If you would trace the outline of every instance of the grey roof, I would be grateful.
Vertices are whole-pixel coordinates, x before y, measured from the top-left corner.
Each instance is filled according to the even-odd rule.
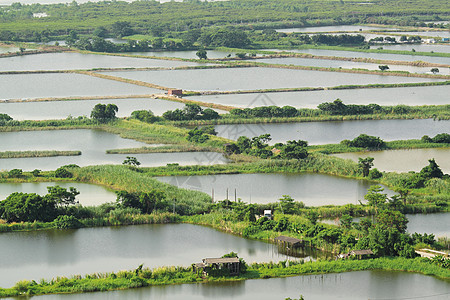
[[[203,262],[206,264],[223,263],[237,263],[239,262],[239,258],[237,257],[227,257],[223,258],[207,258],[203,259]]]
[[[372,250],[368,249],[364,250],[353,250],[349,253],[351,254],[354,255],[369,255],[373,254]]]
[[[303,241],[299,239],[294,238],[285,236],[278,236],[280,237],[276,237],[275,240],[278,241],[286,242],[291,244],[302,243]]]

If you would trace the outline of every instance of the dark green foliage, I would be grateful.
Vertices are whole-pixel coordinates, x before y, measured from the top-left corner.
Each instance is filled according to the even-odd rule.
[[[434,159],[430,159],[429,161],[429,165],[422,168],[419,174],[426,180],[433,178],[441,178],[443,177],[443,173],[442,171],[437,164]]]
[[[377,168],[373,168],[375,169],[370,170],[368,176],[369,179],[378,179],[382,177],[383,175],[382,171],[381,173]]]
[[[102,104],[98,104],[92,109],[90,117],[93,119],[101,123],[104,123],[115,119],[116,117],[115,115],[118,110],[118,107],[114,104],[107,104],[109,105]]]
[[[53,200],[36,194],[18,193],[17,192],[11,194],[4,200],[0,202],[0,218],[5,220],[8,222],[25,222],[42,221],[46,222],[51,221],[56,217],[57,213],[56,208],[56,204]]]
[[[299,141],[292,140],[294,141],[287,141],[286,144],[281,147],[280,152],[280,157],[286,159],[303,159],[307,157],[308,157],[308,152],[306,148],[307,146],[307,142],[302,140],[297,140]]]
[[[312,36],[312,41],[317,44],[334,45],[360,45],[364,43],[365,41],[365,37],[361,35],[351,35],[347,34],[333,35],[318,34]]]
[[[187,140],[194,143],[202,143],[206,142],[209,138],[210,137],[201,130],[196,127],[195,128],[189,131],[188,133]]]
[[[377,225],[378,225],[386,229],[389,228],[393,228],[400,232],[401,233],[405,233],[406,231],[408,220],[401,212],[397,211],[396,211],[385,210],[380,212],[377,216],[376,221]]]
[[[369,171],[372,166],[373,166],[373,162],[374,158],[370,157],[365,157],[367,158],[358,158],[358,167],[362,170],[364,178],[368,176],[370,172]]]
[[[170,110],[162,114],[163,118],[172,121],[196,120],[208,120],[217,119],[221,117],[217,112],[213,110],[208,108],[203,110],[199,105],[195,104],[186,104],[183,110],[177,109],[172,111]]]
[[[76,217],[72,216],[64,215],[60,215],[53,221],[55,225],[56,228],[63,229],[74,229],[81,228],[82,226],[82,224]]]
[[[134,208],[139,209],[142,213],[149,214],[155,211],[168,211],[170,204],[167,200],[167,196],[165,192],[157,189],[154,189],[149,192],[136,192],[132,193],[125,191],[121,191],[117,192],[117,202],[119,207],[126,208]]]
[[[215,127],[212,125],[207,125],[209,126],[204,126],[200,128],[201,131],[206,134],[213,135],[217,135],[217,133],[219,132],[215,131]]]
[[[389,70],[389,66],[387,65],[379,65],[378,68],[382,71]]]
[[[340,226],[344,228],[351,228],[352,223],[353,219],[352,217],[346,214],[345,214],[343,215],[342,215],[339,221],[340,221]]]
[[[412,237],[414,244],[418,244],[421,243],[429,245],[433,245],[435,242],[435,238],[434,234],[428,234],[426,233],[422,234],[418,233],[414,233],[413,232]]]
[[[63,167],[61,167],[55,170],[55,175],[53,175],[57,178],[72,178],[73,176],[73,174],[65,168]]]
[[[58,206],[67,207],[67,206],[76,204],[77,202],[75,201],[76,196],[80,194],[74,187],[70,187],[69,190],[66,189],[59,186],[49,186],[48,188],[47,186],[48,194],[43,197],[47,199],[46,200],[50,202],[53,201],[57,207]]]
[[[259,107],[240,109],[232,109],[229,114],[244,118],[254,117],[257,118],[265,118],[286,117],[295,117],[299,116],[299,111],[295,108],[291,106],[285,106],[281,107],[275,106],[263,106]]]
[[[279,199],[280,206],[280,210],[281,210],[283,214],[293,214],[294,212],[294,199],[288,195],[283,195],[282,198]]]
[[[111,27],[112,32],[115,37],[120,38],[126,36],[132,35],[133,34],[133,30],[130,23],[125,21],[116,21],[118,22],[114,22]]]
[[[137,167],[141,164],[137,159],[136,157],[127,156],[125,160],[124,160],[122,164],[124,165],[128,165],[133,167]]]
[[[196,52],[196,56],[200,59],[207,59],[207,51],[203,49],[201,49]]]
[[[200,36],[198,40],[202,46],[219,47],[242,48],[249,47],[251,43],[248,37],[246,32],[242,30],[238,30],[230,28],[231,29],[225,28],[218,28],[220,29],[215,29],[207,32],[203,32]]]
[[[318,214],[315,210],[310,210],[306,213],[305,217],[314,225],[316,225],[319,215]]]
[[[8,177],[14,178],[18,178],[22,177],[23,172],[22,169],[13,169],[8,172]]]
[[[337,99],[332,102],[325,102],[318,105],[317,107],[322,111],[330,113],[332,115],[353,115],[370,114],[381,113],[385,110],[381,106],[376,104],[360,105],[347,105],[343,103],[341,99]]]
[[[427,135],[423,136],[421,140],[424,142],[431,143],[450,143],[450,134],[444,133],[440,133],[442,134],[437,134],[435,137],[431,138],[428,136]]]
[[[0,125],[4,125],[7,122],[12,120],[14,119],[7,114],[1,113],[0,114]]]
[[[345,140],[340,143],[346,144],[348,146],[353,147],[357,147],[371,149],[382,149],[386,147],[386,146],[385,142],[378,137],[371,136],[364,134],[360,135],[351,141]]]
[[[148,110],[138,110],[132,112],[131,115],[132,118],[139,120],[143,122],[149,123],[153,123],[159,120],[159,118],[155,116],[154,115],[152,111]]]
[[[38,177],[40,175],[41,171],[42,170],[36,169],[34,169],[31,173],[34,177]]]

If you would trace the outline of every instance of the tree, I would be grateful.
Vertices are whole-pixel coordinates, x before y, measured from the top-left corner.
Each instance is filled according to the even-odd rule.
[[[198,56],[200,60],[201,59],[207,59],[207,51],[203,49],[201,49],[196,52],[196,56]]]
[[[343,215],[342,215],[339,221],[340,221],[340,226],[344,228],[351,228],[352,223],[353,219],[350,215],[345,214]]]
[[[61,167],[57,169],[56,168],[54,176],[57,178],[72,178],[73,176],[73,174],[65,168],[63,167]]]
[[[134,157],[127,156],[125,160],[124,160],[122,164],[124,165],[128,165],[134,167],[138,167],[141,163],[136,159],[138,158]]]
[[[408,220],[405,216],[405,215],[398,211],[384,210],[378,214],[376,219],[377,223],[377,225],[379,225],[385,228],[394,228],[400,232],[405,233],[406,231]]]
[[[18,178],[22,177],[23,172],[22,169],[13,169],[8,172],[8,177],[14,178]]]
[[[66,189],[59,186],[49,186],[48,188],[47,186],[48,194],[43,197],[48,201],[53,201],[56,205],[57,206],[63,206],[67,207],[67,206],[76,204],[76,196],[80,194],[74,187],[70,187],[69,190]]]
[[[358,158],[358,166],[361,170],[362,168],[363,176],[363,177],[367,177],[369,174],[370,169],[373,165],[374,158],[370,157],[365,157],[367,158]]]
[[[282,158],[291,159],[303,159],[309,156],[306,148],[307,146],[307,142],[302,140],[294,141],[296,140],[292,141],[287,141],[285,146],[282,147],[280,155]]]
[[[5,122],[13,120],[14,119],[7,114],[1,113],[0,114],[0,125],[3,122]]]
[[[149,123],[153,123],[157,121],[158,119],[159,118],[155,116],[151,110],[137,110],[139,111],[134,111],[131,113],[131,117],[144,122]]]
[[[387,200],[387,194],[382,194],[382,190],[383,192],[384,190],[381,186],[377,185],[374,185],[369,188],[367,193],[364,197],[365,200],[367,200],[369,205],[375,207],[377,211],[379,207],[383,207]]]
[[[45,221],[43,222],[52,221],[56,216],[56,206],[54,201],[41,196],[34,193],[30,194],[24,193],[16,193],[11,194],[4,200],[0,202],[0,217],[8,222],[22,222]]]
[[[314,225],[316,225],[319,215],[318,214],[315,210],[309,210],[306,214],[306,218]]]
[[[431,70],[430,71],[434,74],[439,73],[439,69],[437,68],[431,68]]]
[[[133,34],[133,30],[130,23],[125,21],[118,21],[112,24],[112,32],[115,37],[120,38],[126,36],[132,35]]]
[[[91,112],[91,118],[102,123],[107,122],[112,120],[116,117],[115,115],[118,110],[118,107],[114,104],[107,104],[109,105],[101,104],[96,104]]]
[[[292,198],[288,195],[282,195],[282,198],[279,199],[280,203],[280,206],[282,213],[287,214],[293,214],[294,212],[294,199]]]
[[[387,65],[379,65],[378,68],[382,71],[389,70],[389,66]]]
[[[97,27],[93,32],[94,37],[95,36],[104,38],[107,37],[107,31],[105,27],[101,26]]]
[[[429,161],[429,165],[424,167],[419,173],[425,180],[433,178],[441,178],[443,177],[443,173],[442,171],[437,164],[434,159],[431,159],[427,161]]]
[[[204,134],[202,130],[198,129],[198,127],[195,127],[195,128],[189,131],[188,133],[187,140],[191,142],[198,143],[202,143],[206,142],[209,138],[210,137],[206,134]]]
[[[367,134],[360,134],[360,135],[351,141],[347,142],[348,146],[353,147],[358,147],[372,149],[381,149],[385,147],[386,146],[385,142],[378,137],[366,135]]]
[[[31,171],[31,173],[34,177],[38,177],[40,174],[41,170],[37,169],[33,169],[35,170]]]

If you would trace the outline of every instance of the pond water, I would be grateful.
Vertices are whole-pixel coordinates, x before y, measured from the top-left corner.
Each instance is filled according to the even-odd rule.
[[[136,80],[153,83],[164,86],[181,88],[191,90],[207,91],[212,90],[224,91],[231,90],[245,90],[279,88],[310,87],[326,87],[353,84],[371,84],[375,83],[382,84],[413,82],[426,82],[437,81],[436,79],[390,76],[342,73],[274,68],[250,67],[252,68],[231,68],[209,69],[179,70],[139,71],[128,71],[102,72],[106,74]]]
[[[201,65],[197,63],[178,61],[125,57],[117,56],[94,54],[70,53],[50,53],[30,55],[7,57],[0,58],[0,71],[51,70],[68,70],[83,69],[106,68],[133,68],[172,67],[188,66]]]
[[[282,52],[282,51],[298,53],[306,53],[315,55],[330,56],[342,57],[361,58],[368,58],[382,60],[405,61],[423,61],[431,63],[450,65],[450,57],[437,57],[429,56],[407,55],[398,54],[382,53],[376,53],[358,52],[335,50],[313,49],[297,49],[281,50],[273,49],[271,50],[267,49],[267,51],[275,51]]]
[[[432,214],[405,214],[408,220],[407,228],[407,232],[411,233],[411,234],[416,232],[423,234],[425,233],[430,234],[434,234],[436,238],[441,237],[450,237],[450,227],[447,225],[450,224],[450,213],[434,213]],[[319,222],[336,225],[339,225],[339,219],[323,219]],[[361,218],[354,218],[352,222],[359,222]]]
[[[278,29],[275,31],[280,32],[288,33],[297,32],[335,32],[358,31],[363,30],[361,31],[376,30],[386,30],[386,28],[380,27],[371,26],[357,25],[338,25],[336,26],[324,26],[310,27],[292,28]]]
[[[428,165],[428,160],[434,158],[444,173],[450,173],[450,149],[417,149],[395,150],[361,152],[359,152],[334,154],[333,156],[352,160],[357,162],[359,157],[363,158],[368,157],[374,157],[374,168],[378,168],[380,171],[399,172],[419,171],[424,167]]]
[[[400,44],[398,45],[382,45],[383,49],[392,50],[412,51],[412,49],[414,49],[419,52],[430,52],[449,53],[450,51],[450,45],[432,44]],[[371,46],[372,49],[376,49],[378,47],[376,46]]]
[[[38,98],[50,97],[103,96],[137,95],[140,94],[161,94],[163,91],[136,85],[79,74],[67,73],[58,73],[56,74],[50,73],[48,74],[26,74],[0,75],[0,91],[1,89],[0,99]]]
[[[297,300],[301,294],[306,300],[333,300],[338,299],[359,300],[376,299],[380,300],[397,299],[425,299],[430,298],[438,300],[448,299],[450,288],[449,282],[429,276],[404,272],[377,271],[362,271],[331,274],[308,275],[282,278],[262,279],[231,282],[212,282],[204,284],[189,284],[151,287],[85,294],[40,296],[35,299],[55,300],[60,299],[68,300],[83,299],[89,294],[89,299],[96,300],[136,299],[140,300],[149,299],[193,300],[210,299],[227,299],[242,300],[251,299],[268,300],[292,298]]]
[[[437,237],[441,237],[443,236],[450,237],[450,226],[449,228],[450,220],[450,213],[437,213],[433,214],[408,214],[406,215],[409,221],[407,225],[407,231],[411,233],[433,233]]]
[[[151,56],[160,57],[174,57],[188,59],[198,59],[198,56],[196,55],[197,51],[150,51],[146,52],[130,52],[126,54],[135,55]],[[211,50],[207,50],[207,55],[208,59],[215,59],[224,58],[228,56],[235,57],[235,51],[229,51]]]
[[[106,104],[113,104],[117,105],[119,109],[116,115],[118,117],[129,117],[134,110],[150,110],[156,115],[161,115],[168,110],[181,109],[184,107],[184,103],[148,98],[127,98],[125,99],[107,99],[60,101],[30,102],[6,103],[0,103],[0,113],[6,113],[16,120],[35,120],[66,119],[69,115],[73,117],[82,116],[89,116],[94,106],[99,103]]]
[[[104,272],[116,272],[120,270],[129,270],[137,268],[141,264],[150,268],[165,266],[188,266],[208,257],[219,257],[229,252],[234,251],[248,263],[285,260],[290,257],[279,252],[277,246],[224,233],[211,228],[188,224],[172,224],[156,225],[149,225],[85,228],[74,230],[52,230],[4,233],[0,234],[0,245],[9,245],[3,249],[0,264],[0,287],[9,287],[13,285],[18,281],[25,279],[38,281],[42,278],[49,279],[59,276],[81,275]],[[297,256],[310,258],[317,254],[302,252]]]
[[[427,31],[403,32],[396,32],[394,33],[404,35],[411,36],[419,36],[432,37],[449,38],[450,36],[450,31],[448,30],[443,30],[441,31]]]
[[[220,153],[202,152],[164,153],[132,154],[106,154],[106,150],[110,149],[127,148],[136,148],[149,145],[144,143],[128,139],[124,139],[117,135],[98,130],[91,130],[83,129],[81,130],[28,131],[14,132],[1,132],[0,135],[0,151],[50,150],[77,150],[82,151],[82,155],[72,156],[0,159],[0,170],[4,169],[8,170],[17,168],[29,171],[36,169],[47,170],[54,170],[60,166],[73,163],[82,166],[104,164],[120,164],[129,156],[136,157],[143,167],[160,166],[164,166],[169,163],[178,163],[182,165],[207,164],[217,164],[229,162]]]
[[[105,188],[106,187],[91,184],[72,182],[37,182],[35,183],[0,183],[0,200],[4,200],[6,197],[15,192],[30,193],[35,193],[42,196],[48,193],[47,187],[57,185],[67,189],[74,186],[80,193],[75,199],[83,206],[97,206],[104,203],[115,202],[116,198],[116,194],[112,191]]]
[[[439,105],[448,104],[448,95],[450,92],[450,86],[427,86],[423,87],[384,88],[368,89],[327,90],[313,91],[289,92],[257,93],[233,94],[190,96],[189,99],[205,102],[227,105],[245,108],[249,107],[266,106],[274,105],[281,106],[289,105],[298,108],[317,108],[318,105],[324,102],[331,102],[338,98],[347,104],[366,104],[375,103],[381,105],[396,105],[400,104],[411,105]]]
[[[345,61],[334,60],[316,59],[312,59],[296,57],[292,57],[288,58],[272,58],[253,60],[261,63],[278,64],[291,65],[310,66],[332,68],[357,69],[379,70],[379,64],[363,63],[359,62]],[[432,74],[429,67],[418,67],[403,65],[398,65],[390,64],[387,72],[392,71],[406,71],[412,73],[427,73]],[[440,68],[439,75],[450,75],[450,68]]]
[[[12,47],[6,46],[0,46],[0,53],[4,53],[13,52],[19,51],[19,48],[11,46]]]
[[[363,200],[368,188],[372,185],[369,181],[351,179],[319,174],[309,173],[301,174],[243,174],[221,175],[187,176],[156,177],[157,180],[168,183],[183,188],[201,191],[211,195],[214,190],[214,200],[218,201],[226,199],[228,190],[228,199],[235,201],[235,190],[236,192],[236,199],[241,198],[243,202],[252,203],[275,203],[284,195],[288,195],[297,201],[302,202],[308,206],[341,205],[350,203],[359,204],[358,200]],[[386,188],[386,192],[391,195],[394,193]]]
[[[363,133],[370,135],[377,136],[386,141],[406,139],[419,139],[424,135],[434,136],[439,133],[448,132],[450,121],[434,121],[431,119],[417,119],[415,120],[371,120],[312,122],[275,124],[244,124],[222,125],[216,125],[215,128],[219,136],[235,140],[240,136],[252,137],[267,133],[271,134],[272,139],[270,143],[273,144],[290,140],[306,140],[311,145],[319,144],[338,143],[345,139],[353,139]]]

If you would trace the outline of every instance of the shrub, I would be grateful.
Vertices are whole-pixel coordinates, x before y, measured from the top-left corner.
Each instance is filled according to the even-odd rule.
[[[73,176],[74,175],[65,168],[63,167],[59,167],[55,172],[55,177],[58,178],[72,178]]]
[[[382,171],[381,173],[377,168],[373,168],[375,169],[370,170],[368,176],[369,179],[377,179],[382,177],[383,175]]]
[[[76,217],[72,216],[64,215],[59,215],[54,221],[54,223],[56,227],[61,229],[78,228],[82,227],[82,224]]]

